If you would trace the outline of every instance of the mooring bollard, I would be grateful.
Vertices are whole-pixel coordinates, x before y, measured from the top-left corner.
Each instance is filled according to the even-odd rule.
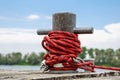
[[[85,27],[81,28],[83,27],[79,28],[76,28],[76,15],[72,13],[66,13],[68,12],[64,13],[57,13],[53,15],[52,22],[53,22],[52,26],[52,30],[46,30],[48,29],[44,30],[38,30],[37,33],[39,35],[44,35],[48,34],[48,32],[56,30],[61,31],[66,31],[78,34],[89,34],[93,33],[93,27],[87,27],[83,28]]]
[[[64,31],[77,34],[89,34],[93,33],[93,28],[92,27],[82,28],[76,28],[76,15],[75,14],[66,12],[67,13],[57,13],[53,15],[52,22],[53,22],[52,26],[52,30],[38,30],[37,33],[39,35],[45,35],[49,33],[51,31]],[[69,72],[69,71],[70,70],[66,71]],[[58,70],[57,73],[59,73]]]

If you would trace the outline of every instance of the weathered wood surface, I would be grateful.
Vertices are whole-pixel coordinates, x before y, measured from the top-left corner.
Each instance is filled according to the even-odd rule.
[[[88,78],[76,79],[71,79],[74,80],[120,80],[120,76],[110,76],[108,77],[98,77],[92,78]]]
[[[0,80],[80,80],[78,79],[83,80],[111,80],[115,79],[116,80],[120,80],[120,72],[114,72],[116,71],[112,72],[100,72],[98,73],[99,72],[93,73],[88,72],[84,73],[71,73],[67,74],[69,73],[63,74],[56,74],[44,73],[44,74],[39,71],[40,70],[30,71],[24,71],[10,70],[0,70]]]

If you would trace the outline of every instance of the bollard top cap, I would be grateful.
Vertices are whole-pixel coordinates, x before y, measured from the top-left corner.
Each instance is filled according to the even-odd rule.
[[[68,12],[60,12],[52,14],[55,15],[61,15],[65,14],[76,15],[74,13]]]

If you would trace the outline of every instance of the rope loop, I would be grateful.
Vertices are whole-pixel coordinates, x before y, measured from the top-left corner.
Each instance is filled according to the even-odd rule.
[[[54,54],[59,55],[57,54],[62,55],[67,55],[72,54],[76,56],[77,58],[77,55],[81,53],[82,51],[81,47],[80,46],[81,44],[79,40],[78,39],[78,35],[73,33],[62,31],[51,31],[53,32],[49,32],[48,36],[45,36],[42,42],[42,46],[51,54]]]
[[[80,41],[78,39],[78,35],[76,34],[64,31],[52,31],[50,32],[49,32],[48,36],[45,36],[42,42],[42,46],[48,51],[48,53],[44,55],[45,64],[47,65],[49,70],[76,70],[78,68],[85,69],[83,70],[88,70],[92,72],[94,72],[94,68],[105,69],[111,70],[115,70],[120,71],[120,68],[109,67],[99,66],[95,66],[92,62],[88,61],[86,62],[83,60],[77,60],[78,53],[79,55],[82,51],[82,49],[80,45],[81,45]],[[53,66],[60,63],[62,63],[63,66],[61,67],[55,67]],[[75,61],[76,60],[78,61]]]
[[[42,42],[42,46],[48,51],[48,53],[44,55],[44,58],[46,62],[45,62],[48,66],[53,67],[55,64],[62,63],[66,69],[71,67],[71,69],[76,68],[72,65],[75,64],[76,64],[73,59],[74,57],[75,59],[78,55],[79,54],[82,52],[82,48],[80,46],[81,44],[79,40],[78,39],[78,35],[76,34],[64,31],[52,31],[50,32],[49,32],[48,36],[45,36]]]

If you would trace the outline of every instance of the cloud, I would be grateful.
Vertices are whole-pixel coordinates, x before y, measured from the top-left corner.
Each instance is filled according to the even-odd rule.
[[[120,34],[120,23],[116,23],[118,24],[110,24],[106,26],[105,27],[106,30],[108,30],[108,32],[115,34]]]
[[[27,15],[27,19],[32,20],[36,20],[40,19],[40,16],[38,15],[32,14],[28,16]]]
[[[10,52],[17,51],[24,53],[30,52],[34,51],[37,52],[46,51],[42,48],[41,44],[42,39],[43,41],[43,35],[37,35],[36,31],[38,30],[34,29],[22,29],[18,28],[20,29],[12,28],[0,28],[0,52],[2,53],[6,53]],[[115,49],[120,48],[120,36],[119,38],[120,34],[120,23],[116,23],[114,24],[110,24],[105,26],[104,29],[98,30],[100,29],[94,29],[94,33],[92,34],[81,34],[80,33],[79,38],[81,42],[81,46],[86,46],[88,48],[111,48]]]
[[[26,53],[35,51],[36,52],[46,51],[42,48],[41,43],[41,42],[43,38],[43,36],[38,36],[36,32],[38,30],[34,29],[23,29],[11,28],[13,29],[9,28],[0,28],[0,53],[7,53],[15,51],[18,52]]]
[[[40,15],[36,14],[29,14],[31,15],[23,16],[19,15],[9,16],[1,16],[0,14],[0,21],[6,21],[11,22],[24,21],[24,22],[29,21],[40,20],[44,21],[53,19],[52,18],[52,17],[47,15],[41,14]]]
[[[51,17],[46,15],[42,15],[30,14],[31,15],[27,16],[27,19],[30,20],[40,20],[38,19],[43,20],[47,20],[51,19]]]
[[[81,41],[82,46],[86,46],[90,48],[90,47],[97,48],[102,48],[100,49],[105,48],[111,48],[115,49],[120,48],[120,44],[119,46],[120,42],[120,36],[119,38],[120,34],[120,23],[116,23],[114,24],[110,24],[105,26],[104,29],[98,30],[99,29],[94,29],[94,33],[92,34],[79,35],[79,38]]]
[[[6,28],[1,28],[0,31],[0,35],[1,39],[0,37],[0,43],[29,43],[33,42],[31,43],[35,42],[35,38],[34,37],[38,36],[35,34],[35,30],[29,29],[16,29],[14,28],[10,29],[12,28],[8,28],[4,29]]]

